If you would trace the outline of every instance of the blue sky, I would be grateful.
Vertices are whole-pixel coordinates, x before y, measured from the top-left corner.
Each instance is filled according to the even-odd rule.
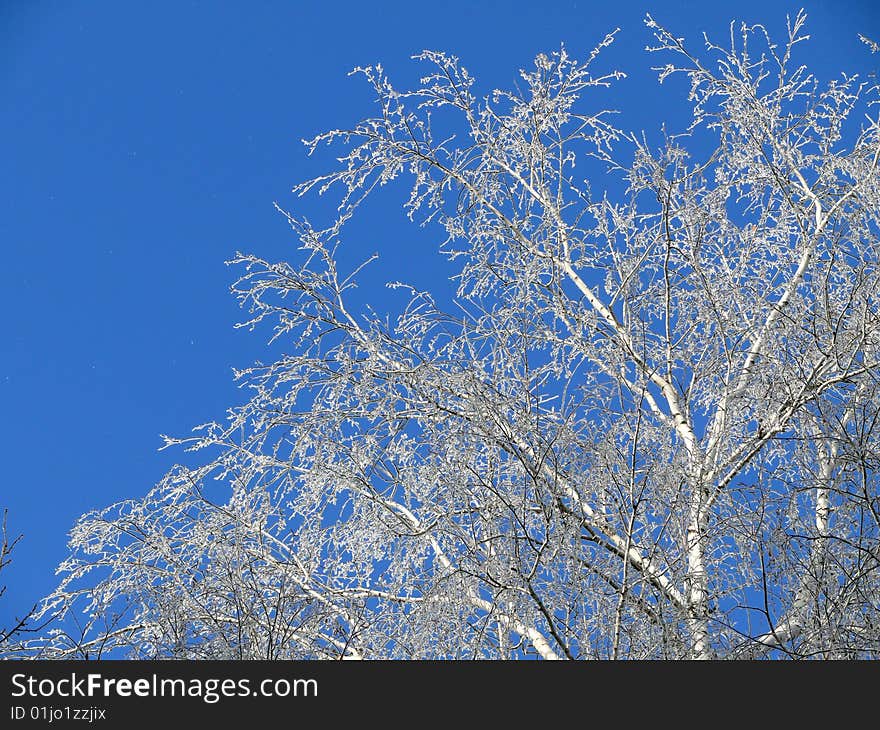
[[[870,0],[722,2],[519,2],[166,2],[0,0],[0,236],[4,285],[0,290],[0,451],[4,468],[0,483],[0,508],[8,507],[10,531],[24,534],[12,565],[0,575],[9,592],[0,601],[0,626],[54,588],[53,570],[65,553],[66,534],[80,513],[143,494],[185,453],[158,450],[161,432],[183,437],[193,425],[222,418],[226,408],[242,401],[231,371],[261,357],[266,335],[232,328],[243,317],[228,289],[236,273],[224,264],[238,249],[277,259],[293,252],[296,241],[272,203],[321,216],[325,206],[293,198],[290,187],[325,168],[306,157],[299,140],[329,128],[347,126],[373,112],[368,88],[348,70],[380,61],[403,84],[417,79],[419,69],[408,57],[426,47],[458,54],[484,90],[511,85],[536,54],[565,45],[572,54],[585,54],[613,27],[623,29],[605,63],[630,75],[608,95],[609,105],[623,110],[621,124],[656,132],[662,119],[681,119],[681,88],[662,96],[643,48],[650,39],[642,23],[646,10],[677,34],[698,40],[702,29],[723,40],[731,17],[765,24],[780,38],[787,13],[807,8],[812,68],[827,77],[841,70],[880,67],[856,37],[858,31],[880,41],[880,13]],[[392,262],[361,295],[393,310],[395,302],[379,282],[400,276],[399,266],[414,261],[409,279],[428,284],[445,265],[429,252],[435,233],[408,227],[393,195],[380,196],[350,233],[352,256],[361,258],[376,250]],[[413,238],[424,245],[412,253]]]

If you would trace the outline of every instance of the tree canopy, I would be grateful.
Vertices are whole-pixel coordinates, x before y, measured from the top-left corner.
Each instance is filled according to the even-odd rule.
[[[733,25],[725,44],[680,39],[648,17],[659,81],[683,75],[689,82],[690,124],[659,135],[621,130],[612,111],[594,105],[595,90],[614,86],[623,73],[602,68],[611,33],[584,59],[560,50],[538,56],[513,90],[477,94],[475,80],[456,57],[430,50],[417,56],[426,74],[413,89],[397,89],[380,66],[356,69],[374,91],[378,112],[353,127],[321,134],[307,146],[333,145],[339,165],[295,192],[336,196],[339,216],[324,227],[285,211],[301,247],[291,262],[239,254],[240,278],[232,289],[250,315],[243,327],[269,323],[281,356],[238,373],[251,398],[188,439],[167,439],[204,455],[200,465],[175,467],[150,493],[83,516],[73,531],[58,589],[41,605],[41,617],[56,617],[47,633],[17,650],[46,657],[121,655],[137,658],[729,658],[774,657],[877,658],[880,653],[880,353],[880,205],[878,89],[874,79],[846,73],[823,85],[802,63],[805,16],[800,13],[777,44],[761,26]],[[456,269],[451,296],[391,282],[409,292],[408,305],[393,316],[348,303],[364,266],[340,267],[346,225],[377,189],[392,182],[414,224],[425,225]]]

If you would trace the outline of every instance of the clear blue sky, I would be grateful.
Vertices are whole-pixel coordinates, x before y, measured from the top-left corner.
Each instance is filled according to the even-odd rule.
[[[572,54],[585,54],[614,26],[623,30],[606,63],[630,73],[609,98],[630,127],[654,129],[675,112],[659,91],[643,48],[650,39],[641,21],[647,9],[677,34],[696,39],[702,29],[723,40],[731,17],[766,24],[777,34],[784,30],[785,13],[807,7],[811,64],[823,75],[880,65],[855,38],[858,31],[880,41],[880,12],[871,0],[700,2],[561,1],[381,2],[160,2],[0,0],[0,234],[3,280],[0,290],[0,454],[0,508],[8,506],[10,531],[24,534],[12,565],[0,575],[9,592],[0,602],[0,626],[54,587],[53,568],[64,557],[67,532],[82,512],[145,493],[183,453],[157,450],[162,432],[183,437],[193,425],[218,418],[243,398],[230,373],[260,357],[265,334],[232,329],[243,315],[227,291],[236,273],[223,264],[239,249],[272,258],[285,256],[296,242],[272,202],[300,211],[290,186],[323,169],[305,156],[300,139],[371,114],[370,94],[361,80],[345,76],[352,67],[381,61],[394,77],[412,81],[419,72],[408,56],[427,47],[457,54],[485,88],[510,86],[535,54],[565,45]],[[431,233],[406,229],[400,210],[379,203],[354,230],[354,253],[393,252],[414,236],[430,244]],[[437,276],[443,266],[426,254],[410,278]]]

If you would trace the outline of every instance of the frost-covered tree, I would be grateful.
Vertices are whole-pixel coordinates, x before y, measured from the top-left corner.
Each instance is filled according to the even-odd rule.
[[[590,107],[597,87],[613,86],[622,73],[596,71],[612,33],[584,60],[562,51],[539,56],[514,91],[477,95],[473,79],[456,58],[433,51],[419,55],[428,73],[413,90],[397,90],[380,66],[358,69],[375,92],[379,113],[349,129],[322,134],[308,145],[336,144],[339,166],[295,191],[339,196],[339,218],[325,229],[288,213],[303,252],[297,262],[272,262],[246,254],[234,292],[250,313],[249,326],[269,321],[284,355],[239,374],[252,390],[250,400],[182,442],[205,456],[199,467],[176,467],[147,495],[84,516],[74,528],[59,587],[41,607],[56,629],[23,649],[37,655],[209,658],[565,658],[880,657],[880,191],[877,86],[849,74],[823,85],[798,61],[805,17],[790,20],[787,37],[775,45],[762,26],[731,26],[730,40],[693,49],[648,17],[660,79],[687,77],[692,124],[657,143],[617,128],[611,113]],[[393,317],[349,304],[362,269],[339,264],[345,225],[376,188],[392,181],[410,191],[403,201],[411,220],[427,226],[456,268],[452,295],[410,289],[409,304]]]

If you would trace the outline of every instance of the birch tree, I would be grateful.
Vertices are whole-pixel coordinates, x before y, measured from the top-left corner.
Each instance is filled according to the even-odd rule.
[[[546,659],[877,658],[880,654],[880,280],[878,272],[880,205],[878,90],[871,79],[845,73],[823,84],[802,64],[805,16],[799,13],[776,43],[762,25],[731,25],[729,39],[685,42],[648,17],[649,55],[673,103],[691,105],[691,123],[677,132],[628,133],[593,101],[624,76],[602,65],[614,32],[582,59],[564,49],[538,56],[513,89],[482,94],[458,58],[432,50],[416,57],[426,74],[414,88],[398,89],[380,65],[356,69],[374,92],[378,113],[349,129],[331,131],[307,142],[310,152],[329,143],[339,165],[294,189],[299,195],[336,195],[339,217],[320,226],[284,210],[301,247],[291,262],[240,254],[234,292],[249,315],[242,327],[267,327],[284,354],[238,373],[251,398],[185,439],[166,439],[202,455],[198,466],[177,466],[148,494],[84,516],[73,529],[58,588],[41,606],[56,628],[24,649],[38,656],[165,658],[542,658]],[[348,223],[386,183],[401,191],[407,216],[427,228],[456,269],[451,295],[392,282],[407,293],[408,304],[395,314],[351,306],[351,291],[373,259],[347,268],[340,263]],[[687,81],[686,101],[676,90],[676,78]]]

